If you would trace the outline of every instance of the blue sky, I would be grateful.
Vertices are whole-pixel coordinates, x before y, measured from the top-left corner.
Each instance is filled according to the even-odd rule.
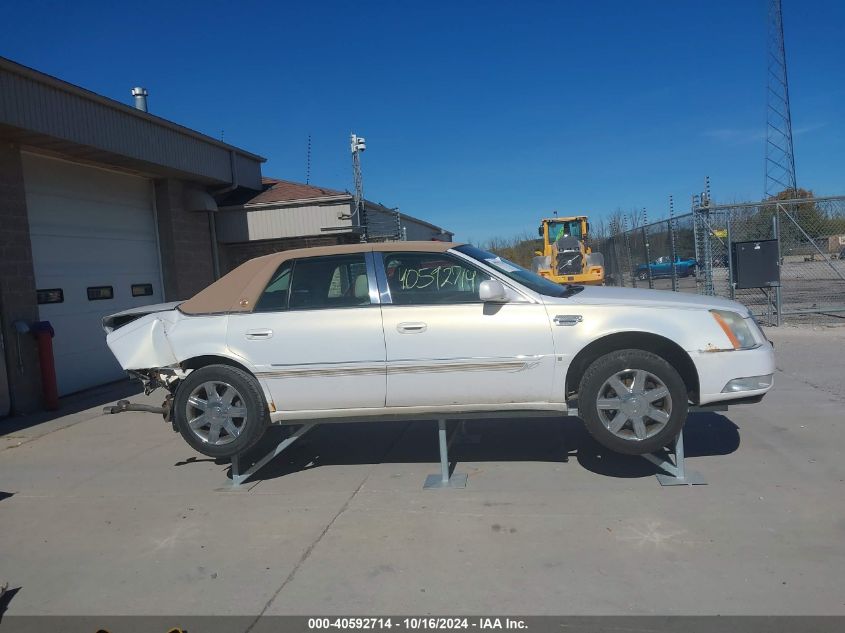
[[[56,2],[0,0],[3,29],[0,54],[128,104],[133,84],[149,88],[151,112],[214,136],[269,158],[264,174],[304,182],[307,136],[312,135],[312,183],[343,189],[353,187],[347,137],[352,130],[368,139],[363,164],[366,197],[453,229],[461,240],[534,232],[538,219],[552,210],[589,213],[596,219],[616,209],[648,208],[650,218],[665,215],[670,193],[681,210],[709,174],[716,201],[754,200],[762,194],[765,109],[765,1],[485,2],[145,2]],[[820,194],[845,193],[845,40],[845,2],[783,0],[798,182]]]

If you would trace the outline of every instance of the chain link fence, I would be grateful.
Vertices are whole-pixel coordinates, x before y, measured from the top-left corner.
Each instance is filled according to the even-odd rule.
[[[695,200],[692,212],[632,228],[619,221],[611,222],[611,236],[595,242],[596,249],[605,255],[607,281],[609,285],[640,287],[704,294],[735,299],[749,306],[757,317],[770,324],[808,320],[816,321],[845,319],[845,197],[821,197],[762,201],[758,203],[727,205],[711,205]],[[780,269],[780,287],[736,289],[731,244],[777,239]]]

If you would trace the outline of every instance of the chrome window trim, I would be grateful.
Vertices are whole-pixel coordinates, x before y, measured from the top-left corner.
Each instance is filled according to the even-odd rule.
[[[379,291],[378,276],[376,261],[378,259],[372,251],[365,252],[365,261],[368,280],[368,284],[370,301],[370,305],[378,305],[382,303],[382,299]]]
[[[380,301],[382,305],[392,305],[392,298],[387,280],[386,271],[384,267],[384,252],[379,252],[377,257],[376,252],[371,251],[372,260],[374,265],[375,273]]]

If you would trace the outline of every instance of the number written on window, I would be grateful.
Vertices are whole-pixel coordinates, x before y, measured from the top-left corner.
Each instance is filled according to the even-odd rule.
[[[464,261],[449,254],[441,253],[403,252],[399,253],[385,253],[384,258],[385,271],[391,294],[391,299],[394,304],[414,305],[462,303],[479,302],[478,287],[480,283],[490,277]]]
[[[477,273],[474,269],[469,269],[459,265],[452,266],[440,266],[416,268],[406,268],[400,272],[399,278],[402,290],[418,289],[423,290],[429,288],[438,290],[443,289],[475,292]]]

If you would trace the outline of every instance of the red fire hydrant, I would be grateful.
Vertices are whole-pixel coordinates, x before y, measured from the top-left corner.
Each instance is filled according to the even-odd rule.
[[[31,330],[37,341],[38,350],[42,381],[42,390],[46,410],[55,410],[59,407],[57,384],[52,342],[55,332],[49,320],[32,323]]]

